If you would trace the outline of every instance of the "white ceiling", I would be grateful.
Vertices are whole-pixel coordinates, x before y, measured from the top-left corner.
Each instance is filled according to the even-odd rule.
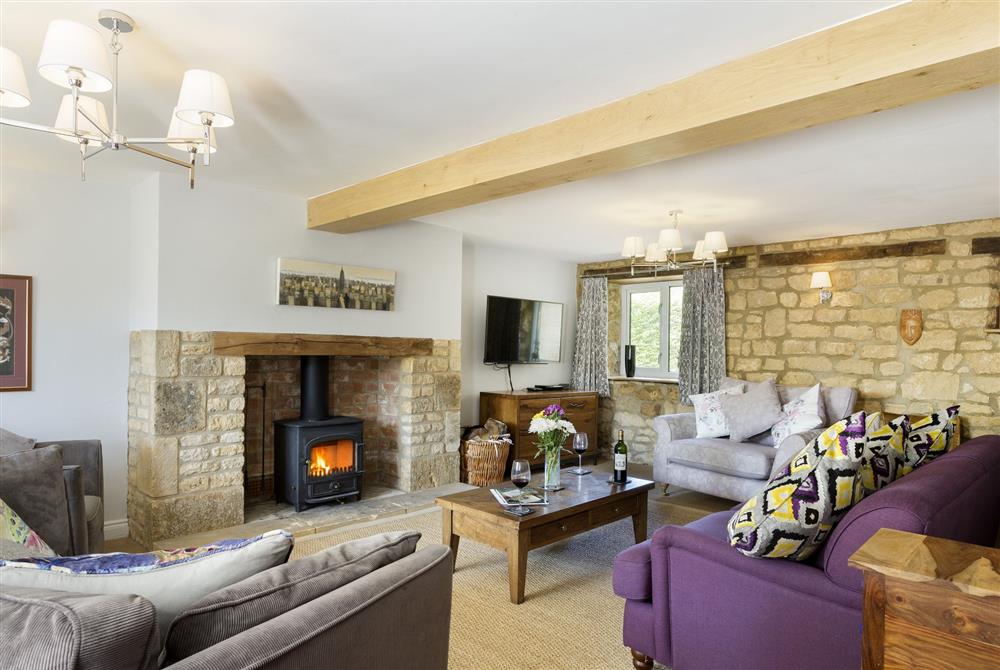
[[[47,3],[4,0],[0,5],[0,41],[23,56],[34,100],[27,110],[3,110],[6,116],[51,124],[62,90],[42,80],[33,70],[49,19],[67,18],[94,25],[98,10],[107,6],[133,15],[139,30],[125,37],[121,65],[121,114],[123,131],[134,136],[164,133],[184,69],[199,67],[220,71],[231,85],[237,125],[219,131],[220,152],[199,176],[201,189],[220,179],[307,197],[646,89],[894,3],[886,2],[292,3]],[[562,240],[558,255],[571,261],[612,257],[626,232],[656,233],[667,208],[683,208],[687,240],[706,229],[723,228],[735,242],[808,236],[999,214],[1000,106],[996,87],[707,154],[427,217],[427,221],[461,229],[476,237],[511,246],[534,246],[538,237]],[[77,172],[74,147],[57,139],[5,128],[0,133],[3,162],[68,174]],[[162,166],[141,156],[123,154],[97,157],[89,167],[90,179],[131,177]]]

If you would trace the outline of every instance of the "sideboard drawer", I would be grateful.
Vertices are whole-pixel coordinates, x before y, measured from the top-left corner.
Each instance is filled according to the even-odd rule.
[[[564,397],[560,399],[561,406],[565,409],[568,414],[576,413],[593,412],[597,412],[597,398],[594,396],[572,396],[570,397]]]
[[[530,546],[537,547],[561,539],[570,537],[575,534],[586,530],[589,526],[588,512],[581,512],[532,528],[530,532]]]

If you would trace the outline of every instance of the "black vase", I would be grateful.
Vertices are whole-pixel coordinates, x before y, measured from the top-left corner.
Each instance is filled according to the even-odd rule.
[[[636,345],[625,345],[625,373],[627,377],[631,378],[635,376],[636,366]]]

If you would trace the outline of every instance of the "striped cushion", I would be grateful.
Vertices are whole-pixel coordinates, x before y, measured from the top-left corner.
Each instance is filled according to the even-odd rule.
[[[128,670],[143,670],[156,668],[159,649],[159,638],[154,607],[147,599],[133,595],[109,595],[81,594],[22,587],[4,587],[0,595],[0,667],[21,669]]]

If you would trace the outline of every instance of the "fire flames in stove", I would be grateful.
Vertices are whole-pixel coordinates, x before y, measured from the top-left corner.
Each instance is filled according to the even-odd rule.
[[[354,441],[349,439],[342,439],[332,443],[311,446],[308,472],[309,476],[315,478],[330,476],[335,474],[351,472],[355,470],[354,457]]]

